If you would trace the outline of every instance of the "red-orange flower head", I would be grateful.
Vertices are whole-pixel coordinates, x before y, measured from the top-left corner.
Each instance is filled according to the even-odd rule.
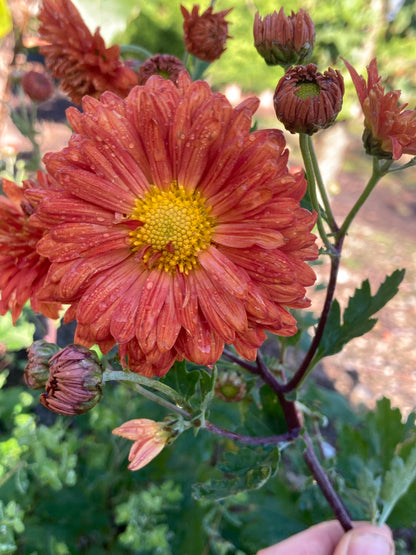
[[[296,66],[289,69],[279,81],[274,94],[274,106],[277,118],[283,123],[286,129],[292,133],[305,133],[310,135],[333,124],[342,106],[344,87],[343,77],[339,71],[330,68],[322,74],[318,72],[316,64],[309,64],[305,66]]]
[[[40,47],[40,51],[45,57],[45,62],[54,77],[61,80],[60,86],[69,96],[74,103],[80,104],[83,96],[88,95],[98,98],[104,91],[109,90],[124,98],[133,86],[137,84],[137,75],[133,70],[122,64],[120,60],[120,48],[117,44],[107,49],[98,27],[93,36],[71,0],[43,0],[38,18],[40,21],[39,36],[49,43]]]
[[[194,5],[190,13],[182,4],[180,7],[184,20],[183,25],[185,46],[187,51],[194,56],[206,62],[212,62],[220,58],[225,50],[226,39],[231,38],[228,34],[228,23],[225,19],[226,15],[232,10],[232,8],[215,13],[213,13],[213,6],[209,7],[206,11],[199,15],[199,5]]]
[[[401,91],[396,90],[385,93],[381,78],[378,74],[376,59],[372,59],[367,69],[368,77],[367,83],[346,60],[343,60],[349,71],[355,87],[365,117],[364,124],[365,128],[363,136],[363,142],[367,153],[377,157],[397,160],[404,154],[416,155],[416,110],[405,110],[407,105],[398,105]]]
[[[142,63],[140,67],[138,77],[140,85],[144,85],[147,80],[153,75],[159,75],[176,83],[179,76],[180,72],[186,69],[181,60],[174,56],[165,54],[156,54]]]
[[[291,16],[286,16],[282,6],[278,14],[275,10],[272,14],[266,15],[263,20],[256,11],[253,29],[254,40],[254,44],[258,52],[264,59],[268,65],[280,65],[285,68],[287,68],[292,65],[304,63],[312,54],[315,42],[315,29],[314,24],[308,12],[302,9],[296,13],[292,11]]]
[[[25,190],[30,186],[34,191],[40,185],[32,180],[26,180],[22,188],[12,182],[4,179],[2,183],[4,195],[0,195],[0,288],[1,292],[0,307],[0,314],[3,315],[11,309],[13,324],[16,322],[26,302],[30,299],[32,309],[43,314],[49,318],[58,318],[60,305],[52,302],[42,302],[37,299],[37,293],[44,283],[50,264],[48,258],[38,254],[36,250],[37,244],[44,234],[44,228],[33,225],[29,218],[35,210],[35,201],[28,202],[25,196]],[[42,187],[49,187],[46,175],[39,172],[38,177]]]
[[[148,419],[135,419],[124,423],[119,427],[114,429],[112,433],[134,441],[130,451],[128,459],[130,463],[128,469],[133,471],[141,469],[145,466],[161,452],[170,439],[171,435],[165,428],[164,423],[160,422],[156,422]]]
[[[23,75],[21,83],[24,91],[32,101],[41,102],[45,101],[51,97],[54,91],[54,85],[52,79],[46,72],[41,72],[33,70],[27,72]]]
[[[143,86],[135,87],[125,100],[106,92],[99,101],[85,96],[82,113],[73,107],[66,112],[74,133],[66,149],[43,157],[47,170],[59,183],[59,190],[46,190],[34,218],[51,229],[38,246],[39,253],[49,256],[52,264],[42,298],[71,304],[64,321],[78,320],[75,342],[90,346],[96,343],[106,353],[118,342],[121,360],[128,358],[130,369],[146,375],[164,375],[176,360],[186,359],[205,366],[217,362],[225,343],[233,344],[241,355],[252,360],[265,338],[265,330],[284,336],[296,333],[296,319],[285,309],[309,306],[304,287],[313,284],[316,275],[304,261],[317,258],[316,237],[310,233],[316,218],[298,204],[307,189],[303,173],[290,174],[287,167],[288,154],[281,130],[250,131],[252,116],[260,101],[252,97],[233,109],[224,95],[212,92],[206,81],[191,82],[189,75],[182,71],[177,85],[156,75]]]
[[[51,411],[68,416],[83,414],[92,409],[102,399],[102,379],[103,369],[95,352],[88,349],[81,345],[72,344],[66,347],[54,355],[49,361],[50,375],[45,387],[46,391],[40,397],[40,402]]]

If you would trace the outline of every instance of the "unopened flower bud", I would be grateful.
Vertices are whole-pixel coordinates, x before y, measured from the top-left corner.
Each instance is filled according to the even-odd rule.
[[[95,406],[100,400],[102,396],[102,379],[103,369],[95,352],[80,345],[69,345],[54,355],[50,361],[50,371],[49,378],[46,384],[46,392],[40,396],[40,402],[47,408],[54,412],[65,415],[83,414]]]
[[[235,372],[224,372],[218,379],[215,386],[215,395],[224,401],[229,402],[235,402],[239,401],[244,398],[246,391],[246,386],[244,380]]]
[[[167,79],[169,79],[176,84],[180,72],[186,70],[184,65],[181,60],[174,56],[165,54],[156,54],[141,64],[138,75],[139,85],[144,85],[147,80],[153,75],[159,75]]]
[[[43,340],[38,340],[31,345],[27,351],[28,353],[28,362],[24,371],[24,378],[27,385],[32,389],[43,389],[48,380],[50,371],[49,368],[49,361],[53,355],[59,351],[59,347],[55,344],[49,343]]]
[[[224,18],[233,8],[215,13],[213,13],[213,6],[209,7],[206,11],[199,15],[199,5],[194,5],[191,12],[181,5],[181,11],[184,18],[183,26],[185,47],[188,52],[194,56],[206,62],[212,62],[219,58],[225,50],[226,39],[231,38],[228,34],[228,23]]]
[[[54,91],[54,85],[52,79],[47,73],[32,70],[27,72],[23,75],[21,83],[24,91],[32,101],[41,102],[48,100],[52,95]]]
[[[312,63],[305,66],[297,66],[290,68],[280,80],[276,88],[274,96],[274,106],[277,118],[283,123],[286,129],[292,133],[305,133],[310,135],[333,124],[342,106],[344,90],[344,82],[341,73],[337,70],[330,68],[322,74],[317,71],[317,66]]]
[[[171,437],[171,433],[166,428],[165,422],[157,422],[147,419],[135,419],[126,422],[119,427],[114,429],[112,433],[134,441],[130,451],[128,459],[130,463],[127,469],[134,470],[138,470],[146,465],[160,453],[168,442]]]
[[[254,43],[257,50],[264,59],[268,65],[280,65],[286,68],[295,64],[301,64],[309,58],[313,51],[315,40],[315,29],[314,24],[308,12],[302,9],[296,13],[292,12],[291,16],[285,16],[283,6],[278,13],[274,10],[273,14],[266,15],[263,20],[257,11],[253,28]]]

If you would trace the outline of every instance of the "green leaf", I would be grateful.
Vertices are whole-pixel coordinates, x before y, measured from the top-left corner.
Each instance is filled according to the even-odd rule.
[[[399,456],[395,456],[392,460],[390,469],[386,473],[381,493],[381,500],[383,507],[382,513],[379,520],[379,526],[386,521],[394,507],[401,497],[405,495],[411,485],[416,478],[416,436],[413,442],[414,445],[405,461]]]
[[[357,510],[360,503],[365,512],[357,518],[384,523],[397,504],[399,514],[404,514],[414,522],[414,515],[407,514],[413,505],[413,498],[410,502],[406,494],[416,478],[416,433],[413,416],[403,423],[400,409],[392,408],[389,399],[383,398],[377,402],[375,410],[366,412],[361,418],[361,424],[353,429],[348,423],[342,426],[338,439],[339,450],[337,468],[348,486],[351,499],[354,501],[353,511]],[[402,517],[399,522],[405,522]]]
[[[325,329],[325,333],[316,355],[315,362],[326,356],[332,355],[341,351],[345,344],[355,338],[365,334],[373,328],[377,320],[371,317],[383,307],[398,291],[398,287],[404,276],[405,270],[397,270],[387,277],[380,286],[376,294],[372,297],[369,281],[365,279],[360,289],[356,289],[354,296],[349,299],[349,303],[343,314],[343,322],[341,325],[341,313],[340,306],[337,300],[333,302]]]
[[[15,326],[13,326],[11,313],[7,312],[4,316],[0,317],[0,342],[4,344],[9,351],[16,351],[29,346],[33,341],[33,335],[35,331],[35,325],[26,321],[23,316],[17,321]]]
[[[239,449],[238,453],[227,453],[225,463],[218,465],[227,478],[216,480],[209,480],[204,483],[195,484],[193,487],[193,497],[198,500],[205,499],[213,499],[218,500],[247,491],[260,489],[275,473],[277,469],[280,455],[278,448],[274,448],[271,452],[269,449],[258,449],[254,450],[247,447]]]
[[[140,10],[139,4],[130,0],[73,0],[74,4],[80,12],[83,19],[90,30],[93,34],[98,26],[100,29],[100,33],[106,43],[108,47],[116,34],[125,30],[128,22],[139,14]]]
[[[207,371],[206,367],[193,365],[184,361],[180,362],[177,362],[161,381],[179,393],[185,400],[190,402],[192,398],[198,397],[198,406],[205,395],[211,391],[213,386],[212,382],[213,378]]]

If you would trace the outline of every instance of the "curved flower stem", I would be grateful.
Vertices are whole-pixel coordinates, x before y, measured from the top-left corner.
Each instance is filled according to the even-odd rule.
[[[132,53],[140,55],[143,57],[148,58],[153,56],[153,54],[145,48],[135,44],[130,44],[126,45],[121,45],[120,48],[120,52],[123,54],[128,53]]]
[[[305,461],[309,468],[317,483],[328,502],[334,514],[342,526],[345,532],[352,529],[352,522],[347,510],[339,497],[335,491],[332,484],[324,470],[320,464],[315,452],[312,442],[308,434],[306,432],[303,436],[306,446],[303,456]]]
[[[121,381],[134,383],[135,385],[140,387],[144,386],[155,390],[169,398],[176,404],[171,406],[186,407],[187,404],[183,397],[170,387],[156,380],[151,379],[139,374],[133,372],[125,371],[105,370],[103,377],[103,382],[112,381]],[[161,398],[156,395],[157,399]]]
[[[242,359],[230,351],[226,349],[223,350],[223,355],[231,361],[237,364],[250,372],[255,374],[259,374],[259,370],[258,370],[257,366],[254,365]]]
[[[346,532],[352,528],[351,520],[346,509],[321,465],[316,455],[310,438],[305,430],[302,436],[306,445],[304,453],[304,459],[332,510]],[[295,402],[287,399],[282,391],[282,386],[274,377],[259,354],[257,360],[260,372],[263,378],[275,392],[281,405],[286,421],[288,428],[288,433],[298,434],[302,428]]]
[[[243,435],[218,427],[207,420],[202,428],[226,438],[234,440],[245,444],[256,445],[277,444],[291,441],[297,438],[299,434],[299,430],[291,430],[281,435],[265,437],[256,437]]]
[[[351,223],[381,178],[388,172],[390,167],[393,162],[392,160],[385,161],[382,165],[379,159],[373,156],[373,172],[364,190],[346,217],[341,227],[338,231],[335,236],[337,240],[344,237],[347,233]]]
[[[300,427],[292,429],[285,433],[277,436],[258,437],[242,435],[237,433],[217,426],[208,421],[204,421],[203,426],[198,426],[192,421],[193,415],[191,409],[187,410],[150,391],[140,384],[144,384],[168,395],[167,390],[173,391],[168,386],[140,375],[130,372],[106,370],[103,375],[103,381],[126,381],[130,383],[136,391],[146,398],[183,417],[188,420],[190,426],[199,427],[226,438],[232,439],[247,444],[256,445],[277,444],[294,440],[299,434]],[[157,384],[158,387],[153,387]]]
[[[317,226],[319,234],[328,252],[332,253],[333,248],[325,230],[321,213],[321,208],[318,201],[316,190],[314,167],[312,157],[310,150],[310,145],[311,143],[309,135],[300,132],[299,137],[299,143],[301,152],[305,167],[306,177],[308,184],[308,190],[313,209],[314,209],[317,214]]]
[[[335,221],[335,220],[327,193],[326,188],[323,181],[311,136],[307,135],[308,141],[309,152],[311,159],[314,173],[318,187],[324,206],[327,218],[328,224],[332,232],[335,233],[339,230],[338,226]]]
[[[340,262],[342,248],[344,237],[342,236],[332,248],[335,254],[331,258],[331,263],[330,276],[323,308],[315,334],[311,344],[299,368],[289,382],[281,386],[282,391],[285,393],[291,392],[297,388],[313,368],[313,361],[323,335],[331,307],[334,296],[338,273]]]

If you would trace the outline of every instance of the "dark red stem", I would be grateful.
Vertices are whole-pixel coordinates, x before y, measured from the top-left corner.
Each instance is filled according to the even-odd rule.
[[[281,392],[288,393],[295,390],[307,375],[310,364],[318,348],[323,335],[333,301],[339,268],[342,248],[344,237],[342,236],[333,247],[335,252],[331,259],[331,265],[330,276],[325,301],[319,322],[313,340],[300,366],[292,378],[285,384],[281,386]]]

